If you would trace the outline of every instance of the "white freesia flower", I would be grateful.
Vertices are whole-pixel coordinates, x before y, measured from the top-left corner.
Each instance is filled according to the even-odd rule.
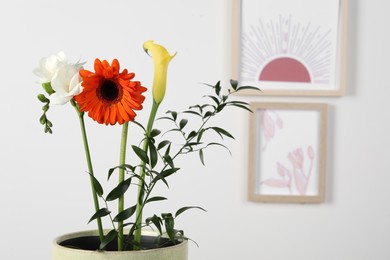
[[[49,83],[54,93],[48,92],[50,95],[49,99],[51,104],[62,105],[70,101],[74,96],[79,94],[82,92],[81,79],[79,72],[82,67],[84,63],[77,63],[73,64],[68,62],[66,55],[62,52],[58,53],[41,59],[39,63],[39,67],[34,70],[34,72],[39,78],[39,83]]]
[[[39,77],[39,81],[40,83],[44,83],[51,82],[54,76],[57,72],[59,68],[68,63],[67,59],[64,53],[62,51],[58,53],[41,59],[40,59],[38,68],[34,69],[33,73]]]
[[[82,67],[83,63],[77,63],[75,64],[63,64],[54,75],[51,82],[51,85],[55,93],[49,96],[51,104],[62,105],[70,101],[74,96],[79,94],[82,92],[81,79],[79,72]]]

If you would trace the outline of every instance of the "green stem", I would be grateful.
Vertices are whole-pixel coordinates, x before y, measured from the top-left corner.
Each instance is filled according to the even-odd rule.
[[[128,122],[127,122],[123,124],[121,140],[120,153],[120,165],[121,165],[125,164],[126,158],[127,137],[128,135]],[[118,251],[123,251],[123,221],[119,221],[118,224]],[[118,214],[124,210],[124,195],[123,195],[119,197],[118,202]],[[125,172],[123,168],[119,168],[119,178],[118,182],[120,183],[124,181]]]
[[[96,212],[100,209],[99,204],[97,192],[96,192],[94,184],[94,176],[92,164],[89,147],[87,137],[84,119],[84,113],[80,111],[77,105],[74,101],[75,100],[71,100],[71,105],[75,108],[77,113],[78,113],[80,124],[82,135],[85,152],[87,162],[88,166],[88,170],[90,175],[90,180],[93,198],[94,202],[95,212]],[[99,217],[97,221],[99,236],[101,242],[103,241],[104,237],[101,218]]]
[[[134,237],[135,244],[133,249],[135,250],[139,250],[141,248],[139,247],[141,240],[141,226],[143,210],[143,206],[141,202],[143,201],[144,194],[143,191],[143,185],[145,177],[145,171],[144,167],[146,163],[143,160],[141,163],[140,172],[140,176],[141,180],[139,182],[138,194],[137,198],[136,217],[136,222],[135,224],[136,228],[135,232]],[[143,149],[146,153],[147,151],[149,140],[149,136],[153,126],[159,105],[160,104],[153,101],[153,103],[149,118],[148,123],[146,130],[146,134],[144,143],[143,144]]]

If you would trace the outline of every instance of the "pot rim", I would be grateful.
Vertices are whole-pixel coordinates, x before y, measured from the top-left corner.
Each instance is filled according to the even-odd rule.
[[[167,250],[187,246],[189,240],[184,239],[178,244],[172,246],[159,248],[150,249],[134,251],[104,251],[106,250],[101,251],[95,250],[97,251],[79,249],[66,247],[58,244],[68,239],[84,236],[94,236],[98,235],[98,230],[85,230],[81,231],[73,232],[69,233],[58,236],[54,239],[52,243],[54,247],[59,249],[66,250],[82,252],[99,252],[107,254],[125,254],[131,252],[134,254],[144,254],[150,252],[161,250]],[[141,235],[148,236],[155,236],[159,234],[155,231],[149,230],[143,230]],[[110,230],[104,230],[105,234]]]

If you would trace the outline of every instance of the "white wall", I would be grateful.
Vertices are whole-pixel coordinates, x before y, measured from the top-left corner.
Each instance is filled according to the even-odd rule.
[[[152,64],[141,48],[143,41],[153,39],[179,54],[171,64],[167,97],[161,110],[186,108],[187,104],[197,102],[205,89],[198,82],[213,83],[220,79],[227,81],[230,71],[230,1],[221,0],[105,1],[14,0],[0,2],[0,31],[1,35],[0,64],[2,80],[0,102],[1,127],[0,144],[0,228],[0,250],[6,255],[0,259],[50,259],[50,242],[56,236],[63,233],[94,228],[93,224],[86,224],[93,211],[77,119],[71,107],[51,107],[50,116],[55,125],[52,137],[44,134],[38,120],[41,113],[40,104],[34,97],[41,91],[32,72],[40,57],[62,50],[72,58],[88,61],[87,68],[91,68],[94,57],[106,59],[118,58],[124,66],[137,73],[137,78],[150,85],[152,78]],[[183,172],[171,181],[170,204],[161,204],[157,211],[173,210],[184,205],[199,205],[207,208],[208,214],[195,211],[183,216],[180,223],[188,235],[200,244],[200,249],[192,244],[190,248],[190,259],[241,259],[250,260],[265,259],[318,260],[341,259],[365,260],[369,259],[384,260],[390,258],[390,202],[390,152],[390,114],[388,68],[390,39],[388,30],[390,2],[385,0],[349,0],[348,94],[340,98],[317,98],[259,97],[246,100],[262,100],[326,102],[330,105],[326,203],[317,205],[249,203],[246,198],[247,176],[248,116],[242,112],[232,112],[219,121],[236,136],[236,142],[229,142],[233,152],[232,157],[220,149],[207,152],[208,167],[204,168],[195,160],[182,162]],[[98,126],[93,123],[88,123],[96,173],[105,177],[107,167],[116,166],[120,128]],[[139,120],[145,120],[147,116],[140,113]]]

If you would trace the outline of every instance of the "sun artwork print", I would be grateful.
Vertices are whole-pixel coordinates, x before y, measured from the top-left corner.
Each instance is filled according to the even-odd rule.
[[[316,8],[307,0],[297,0],[293,1],[279,0],[272,2],[266,0],[256,1],[243,0],[241,8],[241,36],[240,65],[239,74],[242,82],[255,83],[265,92],[269,90],[327,90],[335,87],[337,78],[337,22],[323,22],[322,15],[316,18],[316,12],[328,14],[338,14],[338,1],[333,1],[325,10],[321,10],[321,4]],[[302,6],[309,6],[307,14],[302,12]],[[263,15],[265,8],[268,13]]]

